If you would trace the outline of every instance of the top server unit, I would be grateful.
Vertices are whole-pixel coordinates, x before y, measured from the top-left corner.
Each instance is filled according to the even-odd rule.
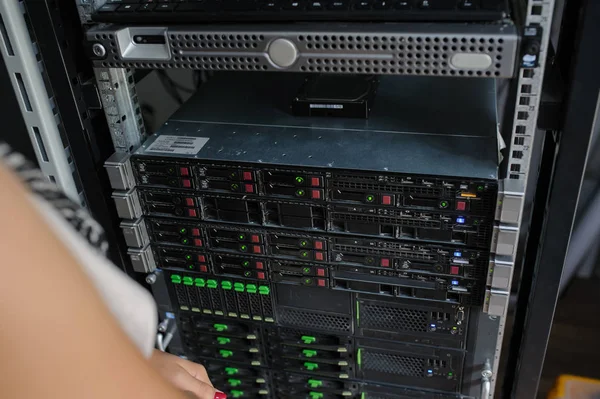
[[[471,371],[488,272],[497,190],[496,116],[493,80],[452,79],[433,83],[431,78],[382,77],[370,120],[291,117],[290,102],[304,82],[303,75],[261,74],[258,86],[246,74],[217,74],[129,159],[108,163],[121,215],[131,220],[122,223],[138,271],[155,271],[169,294],[158,299],[161,307],[174,311],[180,333],[180,346],[174,346],[176,352],[203,363],[218,380],[214,383],[234,397],[315,398],[446,398],[471,393]],[[455,93],[450,102],[443,93]]]

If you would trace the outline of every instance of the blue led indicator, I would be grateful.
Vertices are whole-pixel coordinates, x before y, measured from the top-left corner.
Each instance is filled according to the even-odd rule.
[[[167,318],[172,319],[176,318],[175,317],[175,314],[170,312],[168,312],[165,314]]]
[[[452,279],[451,284],[457,286],[455,285],[459,285],[459,282],[457,280],[453,280]]]
[[[462,252],[457,252],[459,251],[455,252],[454,253],[454,257],[462,257]]]
[[[463,217],[457,217],[456,222],[460,224],[464,224],[465,222],[465,218]]]
[[[428,370],[427,371],[428,374],[432,374],[433,372],[434,371],[430,369]]]
[[[435,328],[436,326],[436,324],[430,324],[431,328]]]

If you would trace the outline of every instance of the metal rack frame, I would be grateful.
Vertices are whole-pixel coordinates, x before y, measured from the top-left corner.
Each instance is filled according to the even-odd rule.
[[[13,87],[17,95],[30,132],[31,139],[45,174],[54,177],[68,194],[86,199],[87,206],[105,225],[116,250],[113,255],[113,260],[129,269],[123,238],[119,235],[118,221],[114,207],[111,203],[107,179],[100,167],[112,151],[127,153],[142,142],[146,134],[139,119],[139,113],[131,71],[123,68],[100,67],[92,71],[87,64],[78,61],[65,43],[66,38],[76,47],[84,32],[76,29],[66,33],[64,10],[68,10],[71,17],[78,15],[83,23],[88,22],[90,12],[104,1],[76,0],[63,0],[39,2],[24,0],[12,0],[0,3],[1,50],[11,74],[20,73],[23,81],[13,79]],[[591,22],[598,14],[599,4],[585,0],[585,17],[576,59],[577,66],[563,135],[569,133],[569,140],[562,141],[554,170],[552,189],[547,204],[542,243],[536,263],[525,257],[524,275],[535,272],[537,283],[521,287],[521,296],[527,296],[527,305],[517,310],[517,320],[524,320],[522,332],[517,329],[511,350],[509,364],[528,364],[526,368],[515,367],[504,382],[515,382],[512,394],[505,389],[503,396],[529,399],[535,396],[553,313],[557,291],[549,288],[557,287],[570,231],[570,226],[579,190],[579,182],[572,178],[572,173],[583,168],[589,135],[582,123],[591,124],[593,94],[583,92],[582,81],[598,80],[593,70],[587,70],[582,61],[592,53],[594,34],[598,35],[598,27]],[[536,66],[518,69],[514,83],[516,89],[515,108],[509,134],[509,147],[506,158],[506,175],[497,208],[497,225],[492,251],[496,256],[490,267],[489,289],[486,298],[487,317],[482,317],[485,328],[497,335],[495,351],[479,361],[482,369],[478,370],[483,382],[483,397],[492,397],[496,386],[513,273],[523,259],[516,254],[525,253],[526,245],[535,245],[535,240],[526,241],[530,215],[524,210],[530,200],[528,184],[536,184],[538,166],[535,152],[544,134],[536,125],[539,111],[555,0],[529,0],[525,12],[523,32],[541,40],[539,57]],[[31,134],[32,128],[43,126],[38,134]],[[42,95],[53,90],[61,96]],[[43,46],[37,45],[32,36],[43,42]],[[41,136],[47,156],[39,144]],[[113,147],[103,145],[111,138]],[[553,264],[552,268],[540,267],[546,263]],[[28,33],[26,19],[32,22]],[[503,278],[495,278],[501,269]],[[28,100],[35,112],[28,110]],[[61,121],[65,135],[61,135]],[[72,120],[67,115],[78,115]]]

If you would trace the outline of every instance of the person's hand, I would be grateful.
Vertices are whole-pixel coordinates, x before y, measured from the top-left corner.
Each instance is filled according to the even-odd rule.
[[[150,360],[152,365],[163,377],[177,388],[191,395],[191,398],[206,399],[226,399],[227,396],[213,387],[211,383],[204,366],[185,360],[173,355],[155,350]]]

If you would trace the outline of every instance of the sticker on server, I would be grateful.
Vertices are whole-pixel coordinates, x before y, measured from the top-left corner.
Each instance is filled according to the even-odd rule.
[[[175,154],[192,155],[197,154],[209,140],[209,138],[201,137],[192,137],[168,135],[161,135],[144,151],[149,152],[155,152]]]
[[[343,109],[344,107],[343,105],[339,104],[311,104],[310,103],[309,108],[314,109]]]

